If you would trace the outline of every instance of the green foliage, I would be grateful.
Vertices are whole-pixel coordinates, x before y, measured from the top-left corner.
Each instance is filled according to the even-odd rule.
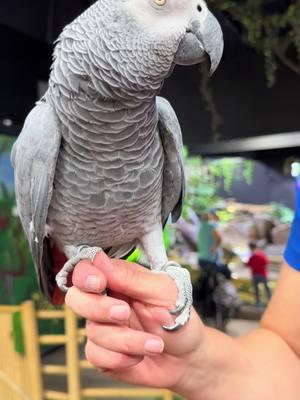
[[[4,154],[5,153],[10,153],[13,143],[13,141],[11,137],[2,135],[4,136],[1,136],[0,147],[0,155]]]
[[[29,247],[26,239],[19,219],[16,213],[15,197],[13,192],[7,187],[2,178],[0,181],[0,304],[18,304],[22,301],[29,298],[30,294],[33,290],[37,290],[37,285]],[[15,139],[1,134],[0,141],[0,157],[4,156],[6,161],[7,159]],[[7,169],[12,168],[7,163]]]
[[[218,210],[216,213],[220,221],[220,222],[224,223],[228,223],[234,219],[235,214],[232,212],[228,211],[228,209],[221,209],[223,210]]]
[[[0,182],[0,251],[1,255],[0,266],[0,271],[5,271],[8,265],[11,272],[15,272],[19,269],[21,261],[20,258],[24,251],[27,245],[22,230],[19,220],[15,215],[15,205],[14,194],[9,192],[4,184]]]
[[[265,62],[267,81],[269,86],[273,85],[275,81],[278,60],[300,76],[300,4],[299,0],[293,0],[286,2],[281,2],[274,0],[246,0],[242,1],[230,0],[208,0],[209,5],[224,12],[228,15],[238,24],[241,29],[242,38],[258,52],[265,56]]]
[[[226,192],[230,193],[232,186],[234,180],[244,180],[250,185],[252,181],[253,168],[253,164],[251,160],[247,160],[240,158],[225,158],[207,161],[198,156],[189,157],[186,150],[185,153],[186,187],[187,185],[183,214],[186,219],[191,207],[195,212],[200,213],[208,209],[221,206],[222,200],[218,194],[219,189],[223,186]],[[221,215],[228,220],[232,217],[228,215]]]
[[[200,157],[187,157],[185,161],[186,179],[186,191],[183,211],[183,215],[186,219],[189,214],[189,209],[191,208],[198,213],[199,213],[215,205],[219,199],[217,195],[217,190],[215,178],[210,172],[207,166]]]
[[[6,304],[17,304],[26,298],[32,289],[36,288],[36,284],[30,251],[19,219],[16,215],[15,201],[13,193],[9,192],[5,185],[0,183],[0,272],[0,302]]]
[[[231,0],[208,0],[208,5],[215,9],[224,13],[228,18],[232,20],[240,34],[243,41],[249,45],[264,57],[267,86],[272,87],[276,80],[276,74],[279,62],[300,76],[300,0],[290,0],[286,1],[276,0],[245,0],[241,1]],[[223,123],[223,119],[217,107],[214,97],[213,89],[209,82],[209,67],[205,62],[200,65],[201,81],[200,90],[207,109],[211,117],[211,123],[212,137],[213,141],[218,141],[221,136],[220,128]]]
[[[272,204],[271,202],[272,208],[271,216],[275,219],[279,221],[284,224],[286,224],[291,223],[294,217],[294,211],[291,209],[279,203],[273,202]]]
[[[248,185],[251,185],[253,181],[253,171],[254,167],[253,165],[253,161],[248,159],[244,159],[244,162],[242,172],[243,177],[245,181]]]
[[[54,305],[50,303],[42,293],[40,290],[36,290],[38,291],[34,291],[31,295],[31,299],[34,303],[37,310],[58,310],[62,309],[62,305]]]
[[[13,338],[15,351],[21,355],[25,355],[25,348],[23,330],[21,312],[17,312],[12,315],[12,316]]]
[[[220,132],[220,128],[223,122],[222,118],[218,110],[217,105],[214,99],[214,95],[212,87],[210,84],[210,62],[204,62],[200,64],[201,82],[200,89],[205,105],[206,111],[210,112],[211,118],[211,129],[213,134],[212,139],[215,143],[220,139],[221,135]]]

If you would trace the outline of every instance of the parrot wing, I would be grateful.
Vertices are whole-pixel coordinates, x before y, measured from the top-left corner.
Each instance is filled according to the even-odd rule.
[[[162,223],[165,224],[171,212],[172,216],[172,221],[176,222],[179,218],[181,214],[185,189],[184,165],[183,152],[183,146],[181,129],[175,112],[169,102],[165,99],[161,97],[157,97],[156,103],[158,112],[158,126],[165,156],[163,177],[162,200]]]
[[[15,170],[15,189],[18,212],[32,252],[33,259],[41,288],[47,296],[51,296],[54,284],[54,270],[52,258],[50,252],[50,242],[47,237],[46,228],[46,221],[53,190],[53,184],[57,159],[60,147],[61,139],[58,121],[51,106],[44,101],[40,101],[29,114],[25,121],[22,131],[13,147],[11,155],[12,162]]]

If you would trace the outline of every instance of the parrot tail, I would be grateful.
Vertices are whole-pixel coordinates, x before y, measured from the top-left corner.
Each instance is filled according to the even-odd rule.
[[[55,275],[58,273],[67,261],[68,260],[64,253],[63,253],[54,245],[51,250],[52,255],[55,267]],[[54,305],[60,305],[64,304],[65,300],[65,294],[67,293],[63,293],[56,284],[55,285],[51,298],[51,303]],[[68,277],[68,286],[71,287],[72,285],[72,273],[70,273]]]

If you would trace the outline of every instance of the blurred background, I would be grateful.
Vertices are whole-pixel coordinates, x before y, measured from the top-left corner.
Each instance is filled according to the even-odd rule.
[[[284,250],[293,217],[295,184],[300,175],[300,121],[298,112],[300,100],[300,3],[296,0],[208,0],[224,32],[225,48],[222,62],[212,78],[208,76],[209,66],[177,67],[171,78],[166,81],[162,93],[173,105],[182,127],[185,149],[187,191],[183,214],[177,225],[168,224],[165,231],[165,242],[170,256],[191,270],[194,287],[194,303],[198,312],[207,323],[233,335],[239,335],[256,326],[276,284]],[[61,309],[48,304],[38,290],[31,258],[15,208],[13,184],[13,172],[9,159],[11,147],[20,132],[26,116],[35,103],[45,92],[52,58],[53,44],[63,27],[92,4],[92,0],[12,0],[0,3],[0,45],[1,51],[0,74],[0,304],[16,308],[2,308],[7,328],[6,341],[13,339],[13,349],[18,365],[25,356],[26,333],[22,305],[28,300],[34,309],[33,319],[41,318],[35,329],[35,335],[45,335],[50,340],[37,338],[39,370],[35,380],[40,379],[40,391],[48,390],[48,398],[79,398],[76,394],[65,397],[60,393],[77,393],[69,382],[73,373],[44,368],[43,364],[55,366],[64,364],[69,358],[58,338],[54,348],[48,335],[66,335]],[[82,387],[121,387],[87,369],[81,377]],[[12,366],[9,373],[2,368],[7,361],[0,350],[0,398],[25,398],[20,391],[15,397],[3,397],[9,383],[1,385],[1,370],[7,378],[17,367]],[[168,394],[164,392],[147,396],[143,392],[139,398],[168,398]],[[136,251],[130,259],[142,262],[143,255]],[[45,310],[54,312],[49,320],[39,313]],[[100,398],[87,391],[86,398]],[[78,356],[82,356],[82,349],[79,345]],[[83,325],[78,321],[79,332]],[[79,365],[76,374],[79,380]]]

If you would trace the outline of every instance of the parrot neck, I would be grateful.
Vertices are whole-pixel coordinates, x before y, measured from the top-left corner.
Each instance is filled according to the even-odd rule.
[[[138,102],[151,98],[158,94],[161,89],[164,79],[168,76],[174,60],[174,54],[177,50],[178,43],[169,40],[167,47],[164,39],[148,36],[142,33],[136,22],[116,9],[116,2],[109,0],[99,0],[63,30],[55,50],[55,59],[61,68],[60,80],[76,80],[80,77],[88,81],[91,87],[105,97],[115,99],[134,99]]]
[[[158,117],[155,98],[142,101],[137,103],[136,99],[124,101],[111,100],[98,97],[94,98],[90,98],[85,95],[81,96],[76,96],[72,98],[61,92],[57,91],[55,87],[50,87],[44,99],[55,109],[56,114],[62,125],[63,147],[76,158],[87,160],[96,157],[96,154],[107,155],[107,163],[114,159],[118,160],[127,153],[129,158],[133,159],[137,158],[142,163],[143,158],[148,156],[151,152],[153,142],[157,140],[158,136],[157,129]],[[134,148],[136,153],[131,153]]]

